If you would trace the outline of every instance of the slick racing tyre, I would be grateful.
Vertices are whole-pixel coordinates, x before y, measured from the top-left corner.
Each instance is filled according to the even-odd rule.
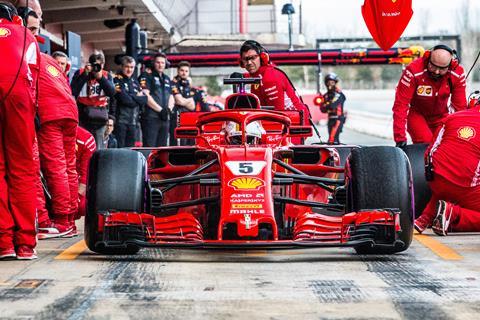
[[[392,247],[362,245],[355,247],[356,253],[365,254],[392,254],[406,250],[410,246],[413,235],[413,219],[414,215],[412,201],[413,191],[411,185],[411,171],[409,163],[405,154],[399,148],[384,146],[379,146],[375,147],[365,147],[352,150],[348,163],[350,174],[350,178],[347,187],[347,208],[349,212],[365,209],[399,208],[400,212],[400,220],[401,230],[398,235],[398,240],[402,241],[404,245]]]
[[[424,209],[429,201],[431,197],[431,191],[427,182],[425,178],[425,168],[424,155],[427,148],[429,144],[410,144],[401,149],[406,153],[411,165],[412,172],[414,193],[415,205],[415,217],[418,218],[422,213]]]
[[[88,248],[92,251],[102,254],[134,254],[141,250],[139,246],[129,244],[124,247],[113,248],[107,247],[102,243],[103,239],[103,234],[98,229],[99,216],[97,212],[108,211],[143,212],[145,192],[145,157],[140,153],[135,151],[123,149],[107,149],[105,150],[100,150],[94,153],[90,162],[87,195],[87,211],[85,219],[85,240]]]

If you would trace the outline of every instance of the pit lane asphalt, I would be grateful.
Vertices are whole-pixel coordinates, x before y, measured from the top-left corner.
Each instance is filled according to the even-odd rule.
[[[405,253],[389,256],[357,256],[352,249],[308,249],[277,251],[266,250],[240,251],[145,249],[135,256],[116,256],[110,257],[93,254],[86,249],[81,237],[66,239],[40,241],[38,248],[39,259],[34,261],[0,261],[0,319],[266,319],[477,319],[480,312],[480,239],[479,234],[466,234],[438,237],[429,232],[425,235],[416,235],[411,247]],[[360,138],[351,132],[345,132],[345,142],[350,142],[348,136]]]

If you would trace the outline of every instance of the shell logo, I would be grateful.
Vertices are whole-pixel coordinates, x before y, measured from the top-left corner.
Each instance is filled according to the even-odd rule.
[[[424,87],[423,86],[419,86],[417,90],[418,95],[419,94],[422,94],[424,90]]]
[[[234,187],[235,190],[257,190],[264,185],[264,184],[263,180],[253,177],[239,177],[241,178],[237,178],[230,180],[229,185],[229,186]]]
[[[48,65],[46,68],[49,73],[53,76],[56,77],[60,76],[60,72],[53,66],[52,65]]]
[[[458,129],[457,133],[459,138],[467,141],[471,139],[476,136],[476,132],[474,128],[470,127],[466,126],[468,127],[462,127]]]
[[[1,27],[0,30],[0,37],[8,37],[11,33],[11,31],[7,28]]]

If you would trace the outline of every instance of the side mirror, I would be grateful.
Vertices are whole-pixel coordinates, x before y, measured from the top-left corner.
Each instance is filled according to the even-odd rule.
[[[288,136],[291,137],[307,138],[312,136],[313,133],[312,128],[311,126],[290,126],[288,130]]]
[[[198,128],[196,127],[178,127],[180,128],[175,128],[175,137],[178,138],[193,139],[200,135],[198,134],[200,133]]]

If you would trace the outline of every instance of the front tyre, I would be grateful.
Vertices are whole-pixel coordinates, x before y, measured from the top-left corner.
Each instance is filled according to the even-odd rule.
[[[404,245],[393,247],[383,247],[367,245],[362,245],[355,247],[356,253],[365,254],[371,253],[378,254],[391,254],[404,251],[410,246],[413,236],[413,222],[414,212],[412,198],[413,193],[411,171],[408,160],[404,152],[398,148],[385,146],[354,148],[348,160],[349,174],[347,189],[347,207],[349,212],[365,209],[399,208],[400,212],[400,220],[401,230],[397,234],[397,239],[402,241]]]
[[[122,247],[115,248],[105,247],[103,243],[103,232],[99,232],[99,216],[98,212],[106,211],[143,212],[145,193],[145,184],[146,164],[145,157],[140,153],[135,151],[124,149],[107,149],[95,152],[90,160],[88,185],[87,192],[87,211],[85,219],[85,239],[87,246],[91,251],[102,254],[135,254],[140,250],[139,246],[129,244]]]

